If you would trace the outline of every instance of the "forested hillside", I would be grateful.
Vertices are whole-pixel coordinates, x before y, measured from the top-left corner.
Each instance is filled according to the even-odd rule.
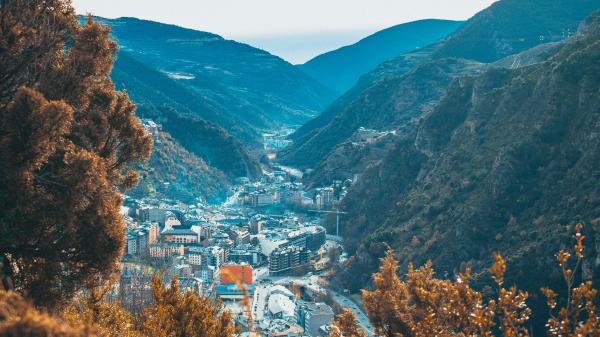
[[[595,164],[600,161],[599,115],[600,107],[600,18],[597,14],[588,20],[580,34],[571,39],[553,56],[544,62],[516,69],[491,68],[480,76],[466,77],[454,82],[439,105],[397,143],[380,164],[368,169],[344,201],[344,209],[350,213],[342,221],[343,234],[350,250],[356,254],[348,268],[353,275],[368,275],[376,259],[383,255],[388,246],[395,248],[402,267],[412,261],[418,264],[431,259],[441,275],[452,275],[468,262],[477,272],[489,264],[492,251],[502,252],[509,260],[511,280],[530,290],[540,287],[539,275],[545,275],[544,282],[558,282],[561,273],[547,273],[554,260],[548,251],[557,251],[574,221],[586,223],[586,236],[591,243],[584,263],[587,277],[598,281],[597,248],[600,213],[599,167]],[[352,287],[360,287],[369,280],[352,277]]]
[[[111,27],[111,34],[118,42],[120,49],[111,75],[118,89],[126,90],[134,102],[139,105],[137,116],[154,119],[163,126],[165,131],[186,150],[197,156],[212,169],[224,172],[228,179],[244,176],[255,177],[262,172],[256,158],[261,157],[262,145],[262,133],[272,129],[300,124],[317,114],[334,98],[334,93],[285,61],[264,51],[213,34],[155,22],[129,18],[111,19],[97,18],[101,23]],[[164,172],[160,167],[153,167],[155,174]],[[209,191],[211,183],[207,181],[207,186],[199,191]],[[201,176],[206,173],[201,170],[194,173]],[[210,199],[211,195],[200,195]]]
[[[197,197],[214,203],[225,199],[229,183],[225,174],[219,170],[209,166],[199,157],[189,152],[167,133],[156,127],[148,127],[153,137],[153,151],[149,162],[139,168],[140,174],[140,181],[128,194],[134,197],[165,197],[175,200],[179,200],[193,204]]]
[[[536,0],[512,1],[512,0],[498,2],[481,12],[471,19],[460,29],[445,39],[419,50],[407,53],[382,64],[361,78],[358,84],[337,100],[317,118],[309,122],[293,134],[294,143],[280,154],[283,162],[305,168],[318,166],[331,167],[320,161],[329,160],[327,156],[334,153],[334,149],[348,139],[360,126],[369,127],[368,123],[360,122],[360,118],[366,121],[367,117],[360,117],[364,111],[371,111],[368,105],[379,107],[378,119],[398,120],[397,115],[409,115],[420,117],[427,111],[409,108],[402,109],[404,97],[398,101],[387,101],[388,108],[384,109],[384,100],[392,95],[383,94],[395,90],[402,93],[402,86],[393,89],[389,88],[391,79],[405,76],[416,68],[431,62],[455,62],[452,58],[460,58],[485,63],[492,62],[544,43],[563,39],[576,32],[579,22],[600,5],[597,1],[587,0],[568,1],[562,0],[555,0],[542,4]],[[442,94],[447,89],[448,81],[435,84],[436,79],[434,72],[430,78],[418,77],[419,81],[430,81],[430,85],[414,87],[423,92],[431,91],[432,87],[437,85],[435,91]],[[423,95],[432,98],[425,93],[411,95],[416,100],[413,105],[426,104],[428,101],[417,101]],[[532,7],[543,8],[543,20],[536,20],[541,13],[531,10]],[[403,127],[403,123],[395,124],[386,124],[386,129]],[[395,81],[404,85],[404,81]],[[469,46],[461,49],[460,45]],[[479,44],[478,40],[486,40]],[[327,176],[332,172],[325,172]]]
[[[292,124],[301,124],[317,114],[335,98],[334,92],[308,76],[287,62],[262,50],[210,33],[149,21],[132,18],[107,19],[97,18],[102,22],[112,27],[112,34],[118,42],[122,51],[126,51],[134,59],[164,74],[174,80],[210,105],[223,118],[257,129],[263,129]],[[220,121],[202,116],[205,112],[201,109],[194,109],[193,112],[220,126]],[[127,65],[117,62],[115,68],[127,72],[131,72]],[[161,90],[169,90],[167,83],[161,82]],[[232,125],[222,125],[226,130],[231,131]],[[128,81],[124,81],[118,85],[127,85]]]

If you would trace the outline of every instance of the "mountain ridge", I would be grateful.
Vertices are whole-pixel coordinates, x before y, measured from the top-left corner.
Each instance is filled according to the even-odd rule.
[[[211,102],[213,106],[220,106],[223,113],[229,114],[232,119],[238,122],[243,122],[258,130],[302,123],[315,115],[335,98],[335,93],[282,59],[267,52],[233,40],[228,40],[215,34],[152,21],[131,18],[105,19],[99,17],[95,19],[112,27],[112,35],[124,51],[137,60],[162,72],[202,97]],[[252,108],[252,113],[246,113],[244,109]],[[222,90],[215,89],[218,85]]]
[[[411,50],[417,49],[445,37],[465,22],[459,21],[432,19],[424,19],[416,21],[400,24],[384,29],[363,38],[355,43],[321,54],[298,66],[302,70],[325,85],[334,89],[340,93],[344,93],[358,81],[359,77],[384,61]]]
[[[446,38],[416,51],[406,53],[400,56],[382,63],[372,71],[362,76],[358,83],[344,95],[331,104],[322,114],[299,129],[289,137],[295,142],[281,152],[281,161],[286,164],[306,168],[318,166],[339,145],[343,143],[350,132],[328,132],[327,128],[333,130],[333,125],[345,118],[339,117],[357,110],[354,106],[365,100],[367,92],[376,90],[378,86],[384,87],[388,78],[402,77],[420,64],[456,57],[452,48],[446,49],[445,45],[456,46],[460,44],[460,36],[484,35],[489,37],[487,33],[504,30],[494,34],[499,37],[498,44],[492,43],[483,46],[483,52],[475,51],[459,56],[474,61],[489,61],[491,54],[496,61],[513,53],[517,53],[548,41],[533,40],[521,41],[520,32],[525,31],[529,37],[540,32],[554,31],[568,28],[575,32],[582,19],[600,5],[596,0],[580,0],[576,1],[552,0],[548,16],[542,23],[532,23],[536,14],[523,9],[538,4],[540,0],[527,0],[531,4],[523,5],[520,1],[506,0],[498,2],[474,16],[460,29]],[[571,15],[562,15],[561,7]],[[347,131],[355,131],[358,126],[354,125]],[[394,113],[393,109],[383,113]],[[347,127],[340,124],[337,129]],[[515,12],[510,11],[514,8]]]
[[[597,259],[600,228],[599,169],[594,163],[600,161],[599,113],[600,69],[600,16],[597,12],[588,22],[581,34],[570,39],[547,61],[513,69],[491,67],[479,76],[461,78],[451,85],[446,96],[431,114],[427,115],[412,132],[406,134],[380,162],[368,169],[344,200],[342,209],[350,213],[341,219],[342,235],[354,255],[339,281],[348,275],[368,275],[389,246],[395,249],[402,268],[413,262],[419,265],[430,259],[439,273],[449,276],[470,265],[476,275],[489,266],[493,252],[501,252],[509,261],[508,282],[516,282],[527,291],[535,291],[541,286],[536,275],[546,275],[546,283],[561,284],[562,277],[549,252],[557,251],[569,234],[569,225],[578,222],[586,224],[586,278],[596,281],[600,278],[600,266]],[[369,280],[352,277],[346,285],[354,289],[364,286]]]

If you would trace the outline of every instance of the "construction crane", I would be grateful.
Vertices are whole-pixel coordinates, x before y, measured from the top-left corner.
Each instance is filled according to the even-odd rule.
[[[315,210],[309,210],[310,212],[323,213],[329,213],[336,214],[336,236],[339,237],[339,215],[342,214],[347,214],[347,212],[339,211],[339,209],[334,210],[336,211]]]

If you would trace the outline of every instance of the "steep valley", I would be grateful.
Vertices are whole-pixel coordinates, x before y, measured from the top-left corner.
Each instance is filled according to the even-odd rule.
[[[466,67],[463,75],[460,68],[450,69],[456,62],[492,63],[542,44],[559,41],[575,33],[580,22],[599,5],[597,1],[583,0],[571,1],[557,0],[542,4],[537,0],[518,1],[508,0],[498,2],[476,15],[454,33],[426,47],[399,56],[383,63],[362,77],[356,85],[330,105],[321,115],[302,126],[291,137],[295,143],[280,153],[281,162],[303,168],[324,167],[332,168],[335,159],[327,156],[339,156],[339,145],[345,142],[360,127],[372,127],[381,131],[406,127],[405,121],[421,117],[430,110],[422,108],[428,104],[432,106],[443,96],[452,78],[440,80],[439,73],[422,74],[430,78],[414,77],[418,82],[411,82],[411,74],[419,68],[446,67],[446,76],[455,77],[472,73],[473,67]],[[531,10],[531,7],[544,8],[544,20],[535,20],[541,14]],[[392,95],[393,91],[401,93],[411,87],[417,92],[410,95]],[[523,59],[504,66],[524,65],[533,61]],[[320,174],[327,177],[346,178],[337,176],[334,169]],[[383,125],[370,122],[374,115],[378,121],[393,121]],[[397,116],[412,117],[405,120]],[[480,45],[479,40],[487,42]],[[340,167],[344,172],[349,169]],[[362,173],[357,169],[353,173]]]
[[[258,159],[262,154],[262,133],[269,130],[301,124],[314,116],[335,98],[335,93],[283,60],[264,51],[213,34],[160,23],[132,18],[107,19],[96,17],[100,22],[111,27],[111,34],[117,41],[120,48],[111,76],[117,88],[126,91],[138,106],[138,116],[152,120],[159,124],[165,137],[169,137],[181,149],[161,152],[162,157],[169,153],[180,154],[182,150],[188,151],[208,166],[208,170],[198,169],[194,174],[208,178],[204,189],[195,186],[187,193],[200,192],[200,197],[213,198],[214,182],[228,180],[239,177],[255,178],[262,173]],[[153,177],[159,180],[168,180],[156,176],[166,171],[158,167],[153,167]],[[158,158],[153,158],[148,165],[159,164]],[[172,167],[171,172],[178,171],[182,168]],[[173,164],[174,160],[161,161]],[[189,167],[187,172],[192,172],[194,167]]]
[[[0,0],[0,337],[275,336],[338,337],[600,337],[600,99],[600,0],[304,1],[178,1]]]
[[[587,21],[580,34],[572,38],[548,61],[514,69],[492,68],[480,75],[462,78],[452,84],[438,106],[413,129],[402,137],[379,163],[366,171],[343,201],[343,209],[349,213],[342,220],[342,235],[354,256],[340,278],[346,286],[355,289],[368,283],[368,276],[388,247],[393,247],[404,271],[409,262],[419,265],[430,259],[442,277],[451,276],[470,264],[476,275],[489,266],[492,252],[500,252],[508,258],[510,280],[533,292],[541,286],[538,276],[543,274],[545,284],[560,285],[561,276],[553,255],[573,231],[572,223],[586,223],[587,250],[583,277],[598,280],[598,251],[600,216],[599,180],[600,118],[600,17],[597,13]],[[355,275],[366,275],[361,280]]]

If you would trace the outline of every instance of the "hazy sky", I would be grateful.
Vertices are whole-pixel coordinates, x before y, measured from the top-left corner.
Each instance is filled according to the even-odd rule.
[[[319,54],[354,42],[362,37],[384,28],[401,23],[427,18],[438,18],[464,20],[494,2],[493,0],[209,0],[72,0],[78,13],[83,14],[90,12],[95,15],[111,18],[129,16],[152,20],[215,33],[225,37],[248,43],[282,57],[293,63],[301,63]]]

